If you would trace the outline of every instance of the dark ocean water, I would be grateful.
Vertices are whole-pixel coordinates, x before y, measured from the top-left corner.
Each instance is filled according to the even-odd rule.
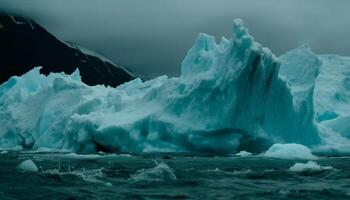
[[[332,166],[333,169],[316,170],[295,172],[288,169],[297,162],[308,162],[264,158],[260,157],[247,157],[199,155],[183,154],[166,154],[122,155],[106,154],[102,156],[92,155],[79,156],[74,154],[52,153],[9,152],[0,154],[0,199],[147,199],[319,199],[350,199],[350,157],[327,158],[323,157],[316,161],[320,166]],[[30,158],[39,168],[39,172],[25,172],[15,168],[18,164]]]

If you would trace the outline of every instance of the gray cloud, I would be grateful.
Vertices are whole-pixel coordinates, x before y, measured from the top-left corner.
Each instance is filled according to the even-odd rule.
[[[242,18],[252,34],[258,41],[271,49],[274,53],[278,55],[288,50],[295,48],[304,43],[309,43],[314,51],[320,53],[335,53],[343,55],[350,55],[350,42],[348,38],[350,34],[350,1],[342,0],[283,0],[193,0],[105,0],[101,1],[87,0],[58,0],[54,1],[38,0],[25,1],[19,0],[0,1],[0,8],[27,16],[32,18],[59,38],[65,40],[75,42],[101,53],[108,57],[116,63],[126,66],[137,73],[152,77],[157,75],[166,74],[174,76],[179,74],[181,62],[199,32],[205,32],[219,37],[224,36],[229,37],[231,33],[232,20],[237,17]]]

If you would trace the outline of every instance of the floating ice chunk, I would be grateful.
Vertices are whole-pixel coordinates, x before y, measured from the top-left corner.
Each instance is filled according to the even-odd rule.
[[[315,171],[326,170],[333,169],[333,167],[329,166],[321,166],[315,162],[313,161],[309,161],[306,163],[295,163],[291,168],[290,166],[289,170],[295,172],[311,171]]]
[[[25,172],[36,172],[38,171],[38,167],[36,165],[32,160],[28,159],[29,160],[26,160],[21,163],[17,166],[17,169],[21,170]]]
[[[5,150],[6,151],[1,151],[0,154],[7,154],[9,152]]]
[[[317,159],[317,157],[313,155],[310,149],[305,146],[298,144],[290,143],[292,144],[275,144],[270,147],[266,152],[262,154],[264,157],[277,158],[282,159],[299,160],[297,159],[306,160],[313,160]]]
[[[242,157],[247,157],[252,155],[252,153],[245,151],[241,151],[238,153],[234,155]]]

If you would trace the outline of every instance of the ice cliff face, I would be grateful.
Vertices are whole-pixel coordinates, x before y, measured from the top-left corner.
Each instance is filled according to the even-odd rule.
[[[350,128],[349,122],[350,98],[350,59],[336,56],[317,56],[307,48],[299,48],[277,58],[266,48],[257,43],[244,27],[240,20],[235,20],[233,34],[231,39],[222,38],[218,45],[212,36],[200,34],[183,61],[181,68],[182,73],[179,78],[170,78],[162,76],[146,82],[136,79],[115,88],[100,86],[88,86],[81,82],[78,70],[71,75],[60,74],[40,75],[37,68],[20,77],[14,77],[0,86],[0,148],[45,148],[63,149],[84,153],[102,150],[118,152],[183,151],[210,152],[221,152],[228,153],[243,150],[251,152],[260,152],[267,149],[272,143],[298,143],[320,151],[334,150],[338,152],[346,152],[349,146]]]

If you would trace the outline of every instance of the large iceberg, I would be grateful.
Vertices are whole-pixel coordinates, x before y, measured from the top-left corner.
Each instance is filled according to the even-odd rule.
[[[163,76],[143,82],[139,78],[114,88],[102,86],[88,86],[81,82],[78,70],[70,75],[55,73],[45,76],[40,74],[38,67],[20,77],[13,77],[0,86],[0,148],[5,149],[17,148],[28,149],[50,148],[67,150],[80,153],[89,153],[99,151],[126,152],[180,152],[184,151],[232,153],[243,150],[255,153],[264,151],[274,143],[298,143],[318,151],[326,151],[347,152],[350,146],[350,111],[350,58],[330,55],[316,56],[308,47],[302,47],[287,53],[277,59],[270,50],[257,43],[244,26],[241,20],[235,20],[231,39],[222,38],[218,44],[214,37],[204,34],[200,34],[184,59],[181,68],[181,76],[177,78],[170,78]]]

